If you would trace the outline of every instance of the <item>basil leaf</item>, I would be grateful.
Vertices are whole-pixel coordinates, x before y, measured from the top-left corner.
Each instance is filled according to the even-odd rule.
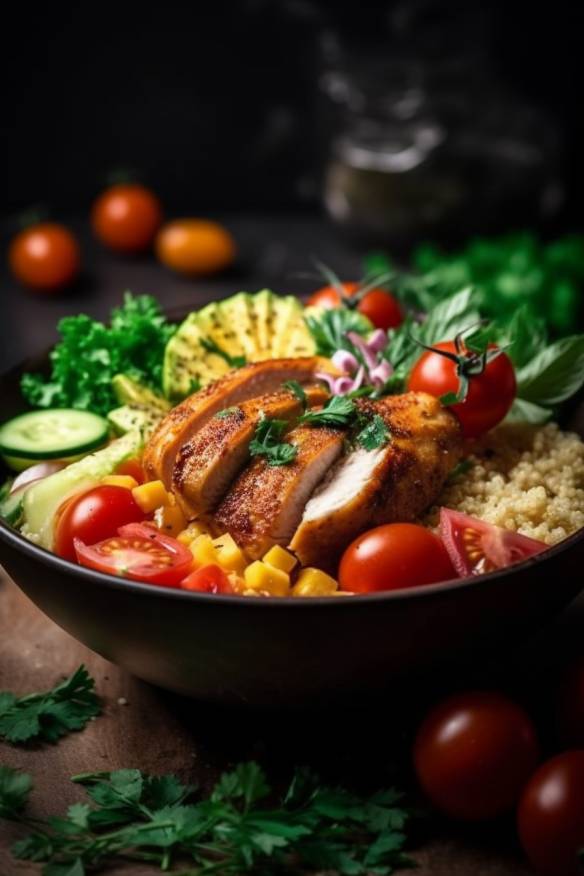
[[[553,415],[553,410],[538,405],[520,398],[516,398],[504,422],[524,422],[534,424],[543,424],[549,421]]]
[[[479,322],[481,318],[480,314],[475,305],[476,293],[473,287],[468,287],[438,303],[429,313],[418,334],[419,339],[428,344],[434,344],[442,341],[451,340],[460,332]]]
[[[526,305],[521,305],[505,327],[497,327],[497,332],[493,340],[499,347],[509,346],[508,353],[516,369],[521,368],[531,361],[547,344],[547,332],[543,318],[535,316],[531,308]]]
[[[518,397],[541,406],[553,406],[559,404],[579,391],[584,383],[584,334],[561,339],[541,351],[517,372]]]

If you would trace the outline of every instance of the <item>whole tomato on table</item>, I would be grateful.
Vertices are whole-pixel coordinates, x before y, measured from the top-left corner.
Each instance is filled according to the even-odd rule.
[[[140,253],[149,248],[162,221],[162,210],[159,200],[151,190],[137,183],[127,183],[112,186],[104,191],[94,202],[91,213],[91,223],[96,237],[109,248],[124,253]]]
[[[71,284],[78,277],[81,261],[79,246],[74,236],[65,226],[50,221],[31,225],[18,233],[11,241],[8,256],[10,268],[14,276],[22,285],[38,292],[49,293],[57,291]]]
[[[218,223],[208,220],[192,218],[172,220],[163,227],[157,235],[155,246],[157,257],[167,267],[179,273],[191,276],[211,274],[228,268],[232,263],[236,254],[236,246],[233,238],[227,229]]]

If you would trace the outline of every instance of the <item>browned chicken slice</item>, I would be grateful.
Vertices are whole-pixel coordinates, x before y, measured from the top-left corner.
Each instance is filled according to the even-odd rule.
[[[284,381],[293,379],[303,383],[310,382],[317,371],[331,371],[331,362],[318,356],[264,361],[250,364],[230,372],[220,379],[190,396],[170,411],[158,427],[145,448],[143,464],[148,479],[161,479],[167,488],[171,486],[173,467],[180,448],[212,417],[219,411],[257,396],[276,391]]]
[[[239,545],[254,559],[259,558],[274,544],[286,545],[299,523],[306,503],[314,489],[341,453],[344,436],[340,430],[299,426],[287,434],[285,440],[297,447],[297,456],[292,463],[276,467],[270,466],[264,457],[258,457],[244,470],[220,505],[214,517],[218,531],[228,531]]]
[[[185,514],[190,519],[201,513],[212,510],[219,502],[233,480],[249,460],[249,445],[254,436],[257,424],[262,417],[291,421],[302,413],[302,404],[291,391],[280,391],[257,397],[225,410],[209,420],[179,451],[173,470],[172,488]],[[306,399],[309,406],[322,404],[329,395],[325,389],[315,385],[305,387]]]
[[[342,552],[354,538],[372,526],[399,521],[412,521],[437,498],[447,476],[460,457],[461,439],[458,421],[437,399],[424,393],[408,393],[400,396],[390,396],[377,402],[359,401],[359,407],[367,414],[377,413],[382,416],[390,432],[390,440],[383,447],[370,451],[359,448],[351,452],[334,467],[307,504],[300,524],[289,545],[304,565],[315,565],[335,572]]]

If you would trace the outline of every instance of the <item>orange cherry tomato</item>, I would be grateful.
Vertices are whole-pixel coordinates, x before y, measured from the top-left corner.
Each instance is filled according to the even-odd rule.
[[[391,590],[421,586],[457,577],[446,550],[439,538],[423,526],[407,523],[395,523],[376,527],[357,538],[346,550],[341,560],[339,571],[339,583],[342,590],[357,593]]]
[[[165,225],[158,234],[155,245],[157,257],[167,267],[179,273],[187,275],[202,275],[214,273],[225,269],[231,265],[235,257],[236,247],[233,238],[224,227],[213,221],[191,218],[173,220]]]
[[[510,810],[517,801],[525,784],[537,766],[539,755],[539,747],[534,727],[525,711],[500,693],[480,691],[454,695],[431,710],[419,729],[414,746],[414,766],[421,786],[432,803],[442,812],[455,818],[472,821],[493,818]]]
[[[17,280],[26,287],[41,292],[50,292],[59,290],[69,285],[78,275],[81,261],[79,245],[71,232],[60,224],[47,222],[33,225],[23,230],[14,237],[10,245],[8,257],[11,270]]]
[[[380,328],[385,330],[399,326],[403,320],[403,314],[397,301],[391,293],[381,288],[372,288],[361,300],[357,307],[358,311],[368,318],[376,328]],[[329,310],[340,306],[342,298],[339,289],[331,285],[317,290],[309,299],[308,304],[312,306],[319,306]],[[350,297],[359,291],[362,284],[355,282],[345,282],[341,284],[346,296]]]
[[[152,191],[141,185],[133,183],[115,185],[105,190],[96,200],[91,210],[91,223],[95,234],[101,242],[111,249],[121,252],[132,253],[142,252],[149,248],[162,221],[162,209],[159,201]]]

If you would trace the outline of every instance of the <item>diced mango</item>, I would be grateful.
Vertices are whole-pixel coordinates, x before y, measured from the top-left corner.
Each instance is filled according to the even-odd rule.
[[[200,534],[189,546],[193,556],[196,568],[210,564],[215,564],[219,565],[219,556],[212,539],[210,535],[206,534]]]
[[[161,506],[170,504],[169,495],[162,481],[158,480],[142,484],[132,489],[132,494],[136,502],[144,513],[151,513]]]
[[[154,521],[159,530],[165,534],[175,537],[179,535],[185,529],[186,523],[186,519],[181,509],[178,505],[164,505],[154,511]]]
[[[301,571],[295,584],[292,590],[292,595],[296,597],[324,596],[333,594],[337,591],[338,585],[336,580],[321,570],[316,568],[308,567]]]
[[[247,589],[276,596],[288,596],[290,587],[290,580],[289,575],[285,572],[261,561],[255,561],[246,568],[244,574],[244,578]]]
[[[126,489],[131,490],[138,486],[138,482],[132,477],[128,475],[110,475],[103,478],[101,484],[121,487]]]
[[[212,540],[218,554],[221,567],[228,571],[232,571],[242,576],[247,563],[244,553],[238,546],[232,537],[228,532]]]
[[[177,540],[188,547],[198,536],[205,534],[209,534],[208,528],[203,521],[195,520],[188,524],[188,526],[177,536]]]
[[[298,561],[292,554],[278,545],[274,545],[263,557],[263,562],[268,564],[273,567],[281,570],[289,574]]]

